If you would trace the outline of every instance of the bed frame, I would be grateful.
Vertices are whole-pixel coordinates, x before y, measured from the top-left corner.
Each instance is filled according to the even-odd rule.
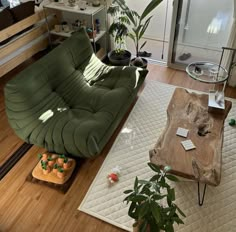
[[[12,39],[6,44],[0,47],[0,60],[6,59],[4,58],[9,57],[6,62],[0,65],[0,77],[4,76],[7,73],[13,69],[17,66],[48,46],[47,25],[45,21],[45,12],[42,10],[36,12],[32,15],[21,21],[16,23],[13,25],[1,31],[0,32],[0,42],[1,42],[15,35],[25,29],[33,25],[36,25],[32,29]],[[49,22],[49,26],[55,25],[55,17],[52,16]],[[33,40],[38,41],[29,47],[28,46]],[[12,55],[15,51],[19,50],[15,56],[11,57],[11,53]],[[27,48],[21,51],[20,48],[25,47],[23,46],[27,46]],[[53,12],[47,12],[47,14],[53,15]],[[38,38],[43,35],[46,35],[41,39]],[[46,17],[49,18],[51,17]]]

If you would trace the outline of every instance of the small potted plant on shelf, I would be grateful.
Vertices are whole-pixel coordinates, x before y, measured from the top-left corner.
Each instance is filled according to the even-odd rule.
[[[109,51],[108,56],[109,60],[112,65],[120,65],[124,66],[130,64],[131,54],[128,50],[125,50],[125,41],[126,37],[128,34],[128,29],[127,25],[130,25],[129,20],[122,10],[122,8],[117,4],[113,4],[108,8],[107,13],[111,15],[113,20],[109,28],[109,34],[114,38],[115,46],[115,50]]]
[[[183,221],[180,219],[179,214],[185,217],[185,215],[175,203],[175,192],[174,188],[169,185],[166,180],[177,181],[178,179],[169,173],[171,167],[167,166],[162,170],[156,165],[148,162],[148,166],[156,173],[150,180],[139,180],[136,176],[133,189],[126,190],[124,193],[129,195],[123,200],[129,204],[130,204],[128,214],[131,218],[135,219],[134,227],[134,231],[156,231],[154,232],[165,231],[170,232],[175,231],[173,227],[174,223],[183,224]]]
[[[136,58],[132,59],[130,64],[139,67],[146,68],[147,66],[147,60],[143,58],[140,57],[140,52],[142,48],[146,45],[147,41],[146,41],[141,44],[140,41],[142,38],[146,30],[147,29],[152,18],[152,16],[149,16],[152,11],[163,1],[161,0],[151,0],[149,4],[145,7],[143,12],[140,15],[138,12],[131,9],[126,5],[125,0],[114,0],[121,9],[121,11],[128,19],[126,23],[125,21],[126,26],[130,24],[130,31],[128,35],[132,40],[134,42],[136,53]]]
[[[57,176],[58,178],[63,179],[65,176],[65,171],[62,167],[58,167]]]

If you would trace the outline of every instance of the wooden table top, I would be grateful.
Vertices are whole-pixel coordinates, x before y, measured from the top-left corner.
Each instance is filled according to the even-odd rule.
[[[184,89],[177,87],[168,106],[167,113],[167,124],[162,134],[158,140],[153,150],[150,151],[150,161],[160,166],[170,165],[172,169],[172,173],[183,177],[216,186],[219,185],[221,177],[222,149],[223,142],[224,122],[232,105],[230,101],[225,100],[225,110],[223,110],[219,113],[208,112],[208,94],[201,94],[191,93]],[[191,139],[196,148],[192,150],[187,151],[182,147],[181,141],[187,140]],[[189,130],[187,138],[181,137],[176,135],[177,128],[181,127]]]

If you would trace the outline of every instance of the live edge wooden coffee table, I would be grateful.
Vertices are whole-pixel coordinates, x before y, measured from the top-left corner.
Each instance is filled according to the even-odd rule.
[[[231,107],[232,103],[229,101],[225,100],[225,109],[217,112],[208,112],[208,94],[201,94],[191,93],[184,89],[180,88],[176,88],[167,109],[167,122],[166,127],[156,144],[153,150],[150,151],[150,158],[151,162],[163,167],[167,165],[171,166],[172,173],[182,177],[197,181],[198,185],[198,199],[199,205],[203,204],[206,187],[207,184],[215,186],[220,184],[221,175],[222,151],[224,124],[225,119]],[[191,139],[196,148],[196,149],[185,151],[180,141]],[[181,127],[189,130],[187,138],[184,138],[176,135],[177,127]],[[200,183],[204,183],[204,188],[202,197],[200,197]]]

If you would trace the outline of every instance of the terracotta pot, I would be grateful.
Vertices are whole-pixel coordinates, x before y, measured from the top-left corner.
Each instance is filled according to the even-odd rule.
[[[69,169],[71,166],[71,161],[66,162],[68,163],[63,163],[63,168],[65,169]]]
[[[46,171],[44,168],[43,171],[44,176],[45,175],[49,174],[51,170],[50,167],[47,167]]]
[[[53,173],[57,174],[58,170],[57,168],[53,168]]]
[[[63,166],[64,160],[64,158],[58,158],[57,161],[58,164],[62,166]]]
[[[43,155],[42,153],[42,159],[43,161],[47,161],[48,157],[48,154],[44,153]]]
[[[65,176],[65,172],[61,172],[57,171],[57,177],[61,179],[63,179]]]
[[[49,167],[53,167],[53,166],[55,162],[55,160],[50,160],[52,161],[48,161],[48,165]]]

